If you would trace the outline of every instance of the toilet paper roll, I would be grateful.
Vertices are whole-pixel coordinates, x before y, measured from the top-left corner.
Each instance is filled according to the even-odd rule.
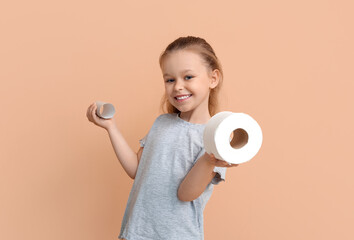
[[[231,164],[239,164],[250,160],[257,154],[262,144],[263,137],[261,128],[253,118],[246,114],[242,113],[224,112],[220,112],[212,117],[207,123],[204,132],[203,138],[205,150],[209,154],[213,153],[216,158],[227,162]]]
[[[96,110],[96,114],[100,117],[104,119],[109,119],[113,117],[115,113],[115,109],[113,105],[109,103],[107,103],[100,101],[96,101],[97,108]]]

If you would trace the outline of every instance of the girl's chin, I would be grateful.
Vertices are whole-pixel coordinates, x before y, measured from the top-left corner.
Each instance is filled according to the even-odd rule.
[[[175,107],[173,108],[176,108],[179,112],[184,113],[191,111],[190,107],[189,107],[185,105],[183,106],[182,104],[182,106],[178,104],[173,104],[171,105]]]
[[[183,107],[177,105],[177,106],[174,104],[170,104],[180,112],[184,112],[186,109]]]

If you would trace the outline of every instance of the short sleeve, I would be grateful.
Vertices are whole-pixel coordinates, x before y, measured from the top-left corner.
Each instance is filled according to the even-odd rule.
[[[214,178],[213,178],[211,183],[215,185],[219,184],[221,180],[222,181],[225,181],[226,171],[227,168],[225,167],[214,167],[214,170],[212,171],[216,172],[216,174]]]
[[[141,147],[144,147],[145,145],[147,135],[145,136],[141,139],[139,141]]]

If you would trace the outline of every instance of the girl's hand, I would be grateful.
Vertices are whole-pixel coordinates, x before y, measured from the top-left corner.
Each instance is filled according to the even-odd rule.
[[[113,118],[109,119],[104,119],[99,117],[96,113],[97,107],[96,103],[93,103],[88,107],[86,115],[89,121],[100,127],[101,127],[107,130],[112,127],[115,126],[115,122]]]
[[[205,153],[209,156],[209,161],[214,165],[218,167],[235,167],[239,165],[240,164],[230,164],[227,162],[222,160],[216,159],[214,155],[212,154]]]

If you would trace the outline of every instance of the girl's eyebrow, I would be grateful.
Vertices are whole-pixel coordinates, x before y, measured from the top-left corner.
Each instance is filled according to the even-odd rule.
[[[193,71],[190,69],[185,69],[187,70],[183,70],[182,69],[181,74],[183,74],[189,71]],[[170,74],[166,73],[162,75],[164,76],[162,77],[171,76]]]

